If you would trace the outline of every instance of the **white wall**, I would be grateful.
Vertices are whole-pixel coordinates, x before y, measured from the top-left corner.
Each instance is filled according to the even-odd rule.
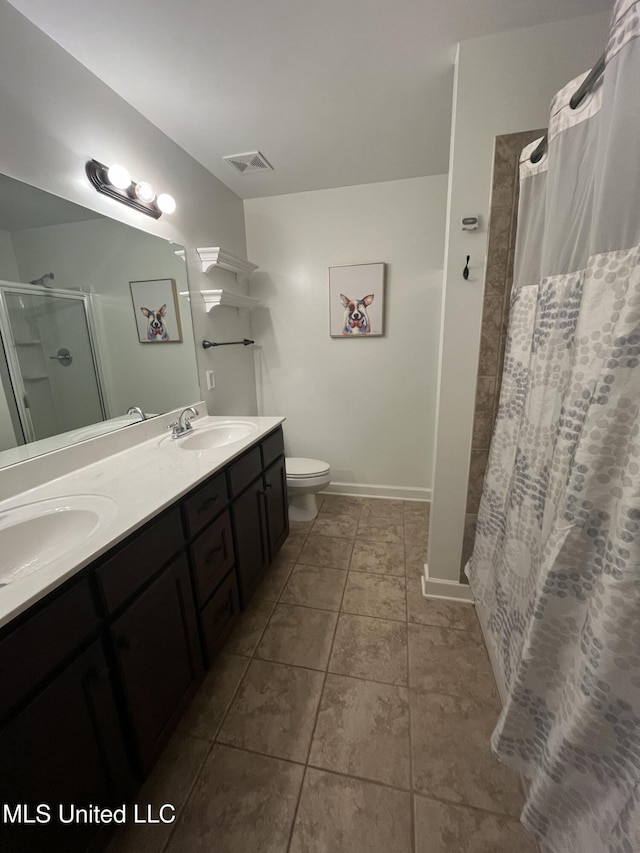
[[[196,290],[218,286],[200,271],[194,249],[199,246],[220,246],[240,257],[246,256],[242,201],[238,197],[60,47],[17,12],[6,0],[0,0],[0,114],[2,118],[2,172],[13,177],[143,230],[168,238],[187,247],[190,287]],[[125,164],[135,179],[150,181],[158,190],[172,193],[178,206],[175,214],[154,220],[94,191],[85,174],[85,162],[92,158],[108,164],[118,162]],[[212,411],[250,414],[255,411],[255,390],[251,352],[243,352],[220,363],[216,392],[203,394]],[[217,318],[218,330],[249,333],[249,318],[239,318],[235,309],[219,308],[228,318]],[[213,326],[198,297],[193,300],[196,339],[211,336]],[[204,372],[211,360],[201,348],[197,349],[201,386],[205,389]],[[225,286],[246,292],[246,285],[237,285],[233,275],[225,277]]]
[[[363,485],[362,492],[400,493],[424,498],[431,485],[431,450],[433,441],[439,318],[445,222],[446,175],[244,200],[249,258],[261,267],[251,278],[251,294],[261,299],[263,305],[252,312],[252,329],[255,339],[259,413],[286,415],[286,453],[323,459],[331,464],[333,482]],[[386,336],[363,339],[331,339],[329,333],[328,266],[376,262],[386,262]]]
[[[25,230],[13,233],[13,244],[21,281],[28,281],[49,270],[54,270],[56,286],[94,294],[99,324],[101,361],[104,372],[110,417],[124,414],[131,405],[139,405],[145,412],[160,413],[198,400],[199,390],[189,301],[187,297],[178,297],[184,342],[152,345],[139,343],[133,310],[129,281],[174,278],[178,292],[187,290],[185,264],[168,242],[110,220],[93,219],[74,223]]]
[[[445,283],[443,307],[434,485],[429,544],[429,576],[456,581],[458,577],[462,550],[467,483],[478,360],[494,136],[547,126],[550,101],[555,92],[580,73],[590,68],[605,49],[608,15],[598,14],[462,42],[459,46],[456,74],[448,198],[448,232],[445,259]],[[483,228],[479,232],[462,233],[458,224],[464,214],[481,215]],[[471,255],[471,275],[466,283],[461,275],[467,253]]]

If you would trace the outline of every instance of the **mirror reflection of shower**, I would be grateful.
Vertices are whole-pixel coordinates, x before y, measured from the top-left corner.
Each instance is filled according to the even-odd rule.
[[[61,289],[50,289],[34,282],[28,285],[0,281],[0,330],[4,358],[0,358],[0,377],[4,391],[4,411],[0,411],[0,449],[42,439],[102,421],[107,416],[98,367],[91,313],[91,298],[89,294]],[[42,278],[54,278],[50,272]]]
[[[54,272],[44,273],[40,278],[30,281],[30,284],[37,286],[42,286],[50,288],[54,286],[50,283],[55,279]]]

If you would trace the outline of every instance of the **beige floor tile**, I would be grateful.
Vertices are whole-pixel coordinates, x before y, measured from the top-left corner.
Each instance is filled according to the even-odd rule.
[[[333,513],[352,516],[352,518],[359,519],[362,509],[363,499],[351,496],[329,495],[325,495],[320,508],[323,513]]]
[[[424,565],[428,559],[428,549],[427,545],[418,545],[410,543],[405,543],[405,559],[406,573],[407,577],[415,576],[420,577],[424,575]]]
[[[342,602],[341,610],[348,613],[378,617],[382,619],[393,619],[407,622],[405,578],[400,577],[360,572],[349,572]]]
[[[171,738],[158,763],[143,786],[136,800],[144,814],[150,804],[155,815],[160,805],[171,803],[176,809],[176,813],[180,815],[211,747],[210,742],[178,732]],[[131,821],[120,827],[109,843],[106,853],[161,853],[175,824],[136,824]]]
[[[269,620],[275,606],[275,602],[257,599],[251,601],[246,609],[241,615],[238,623],[224,646],[224,652],[231,654],[236,654],[248,656],[252,655]]]
[[[191,735],[213,741],[240,682],[249,664],[249,659],[245,657],[221,653],[216,659],[192,702],[179,723],[180,730]]]
[[[363,539],[356,539],[353,550],[349,570],[400,576],[405,576],[405,559],[404,546],[400,543],[371,542]]]
[[[296,562],[308,536],[307,530],[297,530],[290,532],[288,537],[278,552],[279,559],[288,562]]]
[[[244,677],[217,737],[218,742],[294,761],[305,762],[312,735],[316,712],[322,688],[324,673],[260,660],[253,660]]]
[[[294,563],[282,560],[278,557],[267,569],[256,590],[252,600],[278,601],[280,595],[293,569]]]
[[[402,519],[395,521],[380,517],[371,517],[367,519],[363,517],[360,521],[356,534],[356,539],[364,539],[370,541],[398,543],[404,543],[404,525]]]
[[[167,853],[245,853],[249,851],[263,851],[267,853],[279,853],[286,850],[305,768],[300,765],[223,746],[217,744],[209,756],[172,838]]]
[[[422,519],[429,519],[431,506],[430,502],[420,501],[404,501],[404,505],[403,508],[405,521],[408,521]]]
[[[500,709],[500,701],[488,656],[482,639],[472,632],[409,623],[408,628],[409,652],[409,683],[412,688],[477,700],[491,707]]]
[[[417,792],[440,799],[519,817],[523,803],[517,774],[501,765],[490,751],[490,737],[498,718],[498,711],[479,702],[435,693],[422,693],[411,690],[410,695],[414,787]]]
[[[410,517],[405,516],[404,521],[404,533],[405,543],[423,548],[428,547],[429,522],[425,519],[420,519],[414,520]]]
[[[289,520],[290,533],[303,533],[308,534],[313,526],[313,520],[309,521],[295,521]]]
[[[308,565],[312,565],[344,570],[348,568],[354,543],[348,539],[323,536],[311,532],[298,557],[298,562]]]
[[[536,843],[533,835],[526,830],[520,823],[506,816],[492,814],[475,809],[451,805],[417,796],[414,798],[415,814],[416,853],[451,853],[457,851],[468,853],[529,853],[537,853]]]
[[[328,670],[339,674],[406,686],[408,681],[407,668],[407,626],[399,622],[341,613],[339,620]]]
[[[306,773],[289,853],[408,853],[412,850],[411,837],[410,794],[361,780],[347,778],[309,768]]]
[[[407,577],[407,604],[409,621],[419,624],[451,628],[473,632],[477,638],[477,643],[482,643],[481,628],[476,614],[475,607],[471,604],[424,598],[422,591],[422,585],[419,576]]]
[[[350,516],[332,513],[326,513],[320,512],[316,518],[313,524],[312,532],[317,535],[351,539],[355,538],[355,534],[358,523],[358,519]]]
[[[409,715],[408,692],[406,688],[329,674],[325,684],[308,764],[325,769],[405,788],[410,786],[409,753]]]
[[[278,662],[325,671],[329,657],[338,614],[327,610],[322,610],[278,604],[255,652],[256,657]]]
[[[294,569],[281,595],[280,603],[292,604],[328,610],[339,610],[347,575],[346,571],[321,567],[298,564]]]
[[[375,517],[387,519],[398,519],[402,521],[404,501],[400,500],[377,498],[365,498],[363,501],[363,517],[366,515],[368,519]]]

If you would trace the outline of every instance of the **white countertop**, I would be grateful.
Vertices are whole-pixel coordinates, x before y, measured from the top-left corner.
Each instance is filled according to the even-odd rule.
[[[167,437],[162,423],[158,421],[158,428],[164,431],[146,440],[0,502],[0,518],[4,511],[39,501],[85,495],[105,496],[115,503],[114,516],[87,539],[71,546],[62,556],[24,577],[16,579],[0,588],[0,627],[5,624],[116,544],[254,444],[284,421],[282,417],[221,417],[207,416],[193,421],[194,430],[231,420],[255,425],[258,430],[248,437],[220,448],[195,451],[182,449],[179,442]]]

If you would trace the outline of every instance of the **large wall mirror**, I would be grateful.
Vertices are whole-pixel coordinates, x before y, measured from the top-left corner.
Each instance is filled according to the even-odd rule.
[[[140,421],[140,411],[149,417],[193,402],[200,398],[184,251],[180,246],[125,225],[13,179],[0,174],[0,467]]]

